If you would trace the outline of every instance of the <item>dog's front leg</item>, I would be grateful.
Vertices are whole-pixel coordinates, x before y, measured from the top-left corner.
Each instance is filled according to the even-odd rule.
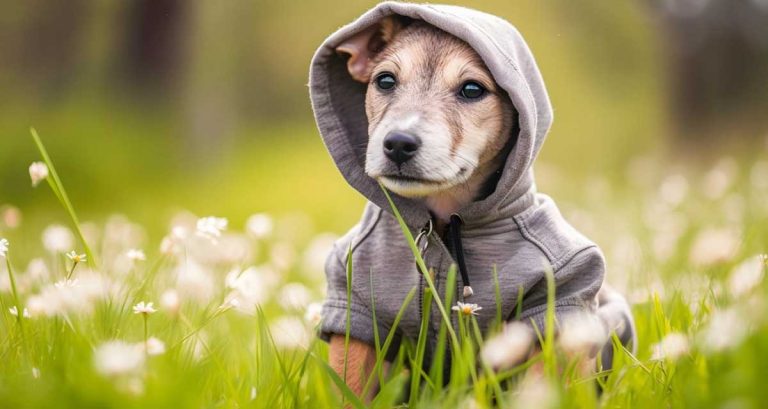
[[[371,386],[366,396],[362,398],[363,389],[376,363],[376,353],[374,348],[366,343],[352,338],[349,341],[349,345],[345,361],[345,337],[340,335],[332,335],[330,342],[329,358],[331,366],[346,383],[353,393],[369,402],[373,397],[378,386],[377,383]]]

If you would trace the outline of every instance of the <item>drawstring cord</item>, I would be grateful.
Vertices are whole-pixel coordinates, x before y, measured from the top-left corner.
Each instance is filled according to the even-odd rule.
[[[450,237],[454,250],[463,284],[463,296],[466,298],[474,294],[471,286],[465,261],[460,229],[463,221],[459,215],[454,213],[450,217]]]
[[[473,290],[470,284],[468,272],[466,265],[460,231],[463,221],[459,215],[454,213],[450,216],[449,227],[449,231],[451,246],[456,254],[455,255],[463,285],[463,297],[466,298],[473,295]],[[415,238],[415,242],[422,256],[427,249],[429,242],[428,236],[432,234],[433,228],[433,223],[431,218]]]

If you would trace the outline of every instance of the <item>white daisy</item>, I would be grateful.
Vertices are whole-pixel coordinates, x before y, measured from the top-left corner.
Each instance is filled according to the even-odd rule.
[[[463,315],[469,316],[470,315],[478,315],[477,312],[483,309],[477,304],[469,303],[465,303],[458,301],[456,306],[453,306],[451,310],[459,312]]]
[[[8,240],[3,238],[4,239],[0,239],[0,257],[6,257],[8,252],[9,244]]]
[[[45,249],[53,253],[58,253],[66,251],[74,246],[74,237],[70,229],[64,226],[55,224],[47,227],[42,234],[42,239]]]
[[[177,278],[176,280],[175,287],[182,299],[191,299],[200,303],[206,303],[210,301],[214,295],[215,283],[210,269],[194,261],[190,261],[180,264],[177,268],[175,272]]]
[[[153,306],[153,302],[148,302],[146,303],[143,301],[133,306],[133,310],[134,314],[143,314],[148,315],[156,312],[156,310]]]
[[[277,319],[270,326],[270,332],[277,348],[282,349],[288,349],[305,348],[309,343],[311,338],[311,334],[301,320],[295,317],[284,316]]]
[[[750,333],[752,329],[750,323],[744,319],[744,314],[733,307],[723,310],[715,310],[710,317],[710,322],[699,335],[701,336],[702,347],[708,352],[718,352],[733,348],[739,345]]]
[[[305,321],[313,327],[317,326],[320,322],[322,318],[322,303],[315,302],[309,304],[304,315]]]
[[[172,254],[174,251],[175,246],[175,242],[173,240],[170,236],[167,236],[162,239],[160,246],[160,250],[161,254],[166,255]]]
[[[591,354],[604,345],[608,340],[609,335],[607,329],[601,320],[593,314],[580,313],[570,315],[564,319],[559,338],[559,344],[564,351],[571,355]]]
[[[738,251],[741,243],[741,235],[740,231],[734,228],[707,228],[700,232],[693,241],[690,252],[690,261],[697,266],[707,266],[731,260]]]
[[[9,311],[12,316],[18,316],[18,310],[16,306],[13,306],[9,308]],[[24,307],[23,312],[23,317],[26,318],[30,318],[30,313],[28,309]]]
[[[170,289],[165,291],[161,294],[160,301],[160,305],[171,314],[175,314],[178,312],[180,305],[180,301],[178,292],[174,289]]]
[[[269,215],[261,213],[262,214],[255,214],[249,217],[246,223],[246,229],[248,233],[252,236],[257,239],[261,239],[266,237],[270,235],[273,229],[273,220]]]
[[[229,221],[225,218],[212,217],[211,216],[202,218],[197,221],[196,230],[198,235],[214,240],[221,237],[222,231],[226,230]]]
[[[748,293],[760,285],[764,277],[765,263],[762,255],[749,258],[738,265],[732,270],[728,279],[728,286],[731,294],[734,298],[738,298]]]
[[[519,321],[515,321],[505,325],[501,333],[494,336],[487,341],[482,348],[481,357],[490,367],[500,369],[505,369],[521,363],[525,360],[533,345],[534,337],[529,327]]]
[[[138,261],[145,261],[146,257],[145,253],[141,250],[137,249],[131,249],[127,251],[126,255],[130,260],[135,262]]]
[[[143,350],[135,345],[115,340],[117,341],[110,341],[99,346],[94,353],[94,364],[98,372],[105,376],[116,376],[137,373],[142,369],[145,361],[145,355]]]
[[[93,312],[96,304],[100,301],[107,300],[111,297],[121,297],[120,292],[122,287],[104,275],[87,270],[84,270],[78,279],[61,280],[51,285],[45,285],[40,288],[39,293],[30,296],[27,300],[26,304],[32,317],[43,316],[65,316],[73,314],[89,314]]]
[[[305,285],[295,282],[284,285],[279,294],[279,303],[284,309],[294,311],[301,311],[308,305],[312,297],[309,289]]]
[[[165,343],[161,340],[155,337],[150,337],[146,342],[145,346],[146,348],[146,353],[151,356],[160,355],[165,353],[166,351]]]
[[[86,262],[87,260],[86,254],[77,254],[74,250],[66,254],[67,257],[75,263],[78,264],[76,263]]]
[[[664,360],[662,359],[676,360],[680,357],[688,353],[690,349],[689,341],[686,335],[679,333],[670,333],[663,338],[660,342],[652,346],[653,353],[651,359],[656,360]]]
[[[338,238],[337,235],[326,233],[315,236],[306,248],[303,254],[303,264],[302,262],[303,271],[308,278],[317,279],[323,277],[323,273],[327,256],[331,251],[335,242]]]
[[[33,162],[29,168],[29,172],[33,187],[38,185],[41,181],[47,178],[49,173],[48,168],[45,163],[41,162]]]

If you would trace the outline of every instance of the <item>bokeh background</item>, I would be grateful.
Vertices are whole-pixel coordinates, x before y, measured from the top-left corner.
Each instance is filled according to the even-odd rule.
[[[26,167],[38,157],[27,129],[33,125],[42,136],[82,219],[100,221],[118,212],[148,228],[150,237],[162,237],[172,216],[181,210],[228,217],[232,226],[242,226],[250,213],[267,212],[278,217],[300,215],[308,231],[341,233],[358,219],[364,200],[345,184],[327,155],[314,126],[306,86],[309,60],[322,39],[375,4],[370,1],[245,1],[219,2],[166,0],[33,2],[4,2],[0,26],[0,205],[21,209],[21,225],[14,226],[17,246],[39,246],[39,233],[46,224],[67,219],[48,190],[31,188]],[[555,122],[537,166],[540,189],[554,196],[576,225],[609,245],[617,231],[583,212],[600,212],[591,203],[605,203],[609,206],[658,200],[639,196],[638,188],[672,195],[672,200],[686,200],[686,193],[725,178],[729,189],[736,174],[759,184],[764,177],[768,129],[768,0],[637,0],[621,2],[551,0],[485,1],[454,2],[500,15],[518,26],[536,55],[555,108]]]
[[[314,125],[306,86],[311,55],[325,37],[372,6],[373,1],[182,0],[0,1],[0,238],[7,238],[21,299],[33,317],[17,321],[33,334],[26,340],[5,311],[1,311],[0,374],[0,406],[15,407],[136,407],[281,406],[333,407],[334,388],[322,365],[310,364],[309,372],[285,371],[307,361],[297,348],[311,341],[325,287],[323,263],[332,241],[358,221],[365,200],[346,184],[327,154]],[[470,0],[455,2],[502,16],[518,27],[536,55],[555,109],[555,122],[535,168],[539,190],[552,195],[567,219],[605,250],[609,281],[630,299],[638,330],[637,359],[617,372],[600,399],[606,407],[762,407],[768,399],[763,376],[768,360],[768,281],[764,280],[768,248],[768,0]],[[98,272],[78,266],[73,277],[88,285],[53,285],[74,270],[64,252],[85,249],[73,240],[69,218],[46,185],[31,187],[28,166],[40,158],[28,130],[31,125],[41,134],[81,220]],[[98,377],[103,356],[127,357],[106,345],[130,347],[142,339],[142,322],[130,309],[139,301],[154,301],[161,311],[151,319],[149,334],[168,344],[168,353],[135,363],[142,378]],[[567,391],[536,390],[521,407],[544,406],[561,396],[565,408],[590,406],[569,386]],[[229,228],[215,244],[191,233],[202,216],[228,217]],[[0,265],[0,300],[7,308],[14,297],[4,261]],[[581,386],[595,400],[593,383],[565,381],[562,385]],[[318,341],[307,353],[325,358],[326,345]],[[147,261],[130,260],[128,249],[144,249]],[[218,314],[238,299],[239,313]],[[425,408],[441,395],[424,391]],[[62,316],[73,331],[64,331]]]

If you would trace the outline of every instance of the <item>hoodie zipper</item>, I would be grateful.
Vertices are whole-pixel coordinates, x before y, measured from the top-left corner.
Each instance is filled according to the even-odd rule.
[[[415,242],[422,260],[424,260],[426,252],[429,246],[429,238],[433,230],[433,222],[431,217],[416,237]],[[423,302],[424,282],[425,280],[423,276],[424,273],[420,271],[418,264],[416,261],[416,270],[419,275],[419,281],[418,312],[419,323],[423,318]],[[419,242],[423,240],[423,245]]]

